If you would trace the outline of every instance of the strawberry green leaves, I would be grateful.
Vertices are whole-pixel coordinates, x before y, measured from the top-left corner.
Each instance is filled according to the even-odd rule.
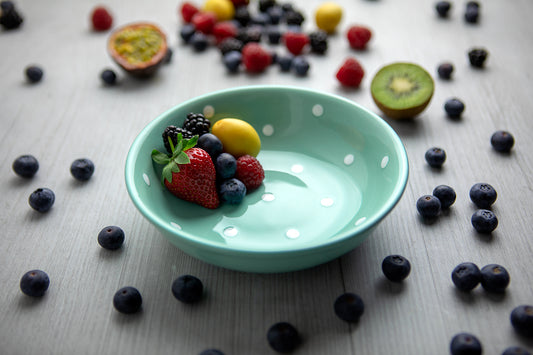
[[[180,171],[179,165],[185,164],[189,164],[190,160],[185,151],[195,146],[198,140],[198,135],[193,136],[191,139],[183,139],[182,133],[179,133],[177,139],[176,146],[174,146],[171,137],[168,138],[172,153],[173,154],[168,155],[155,149],[151,152],[151,157],[154,162],[160,165],[164,165],[162,172],[162,183],[166,180],[172,183],[172,174]]]

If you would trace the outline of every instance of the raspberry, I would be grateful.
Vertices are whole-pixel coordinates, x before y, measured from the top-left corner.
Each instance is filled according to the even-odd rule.
[[[236,26],[233,22],[227,21],[222,21],[224,22],[219,22],[214,25],[212,33],[214,35],[217,44],[221,43],[224,39],[236,37],[238,30]]]
[[[91,19],[93,26],[93,30],[98,31],[106,31],[112,27],[113,23],[113,17],[105,7],[101,6],[96,6],[91,15]]]
[[[349,28],[346,35],[349,42],[351,48],[361,50],[366,48],[366,44],[368,43],[372,35],[371,31],[367,27],[354,25]]]
[[[209,34],[212,33],[214,26],[217,21],[216,14],[209,12],[198,12],[194,14],[191,20],[192,24],[195,26],[196,30],[205,34]]]
[[[336,77],[342,85],[357,88],[360,84],[364,75],[364,70],[359,62],[354,58],[348,58],[339,69],[336,75]]]
[[[180,10],[181,16],[184,22],[186,23],[190,23],[194,15],[199,12],[199,9],[193,4],[189,2],[184,2],[181,7]]]
[[[262,183],[264,179],[265,175],[263,168],[260,163],[255,157],[249,155],[245,155],[237,158],[237,169],[235,175],[236,178],[242,182],[243,182],[246,187],[247,191],[251,191],[258,188]]]
[[[271,54],[265,50],[262,46],[254,42],[252,42],[245,45],[242,50],[242,57],[243,63],[247,71],[256,73],[264,71],[271,63],[272,59]]]
[[[308,35],[304,33],[291,32],[287,32],[283,37],[284,43],[289,52],[296,56],[297,55],[301,54],[304,48],[310,41]]]

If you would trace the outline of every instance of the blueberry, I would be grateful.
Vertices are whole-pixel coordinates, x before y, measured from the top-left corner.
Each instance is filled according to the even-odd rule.
[[[404,280],[409,274],[411,270],[411,265],[408,259],[400,255],[388,255],[382,262],[382,270],[385,277],[391,281],[396,282],[400,282]]]
[[[286,353],[293,352],[301,343],[301,338],[296,328],[291,324],[287,322],[279,322],[274,324],[268,329],[267,334],[267,340],[270,346],[276,351],[282,353]]]
[[[237,165],[235,157],[233,155],[224,152],[218,155],[215,162],[215,166],[217,174],[220,178],[225,179],[232,178],[235,174]]]
[[[112,250],[116,250],[120,248],[123,244],[125,237],[125,233],[120,227],[116,226],[107,226],[100,231],[97,238],[98,242],[103,249]]]
[[[503,152],[510,152],[510,151],[514,145],[514,138],[512,134],[506,131],[499,130],[499,131],[494,132],[492,136],[490,141],[492,146],[496,151]]]
[[[479,14],[479,9],[476,7],[470,6],[472,7],[467,7],[467,8],[464,15],[465,21],[469,23],[476,23],[478,22]]]
[[[468,56],[471,66],[477,68],[482,68],[489,54],[487,50],[483,48],[473,48],[468,52]]]
[[[441,204],[440,200],[436,197],[432,195],[424,195],[419,198],[416,203],[417,210],[423,218],[435,218],[440,214],[441,210]]]
[[[216,161],[216,157],[223,152],[223,147],[222,143],[218,137],[210,133],[205,133],[198,138],[197,145],[198,147],[206,151],[211,157],[213,161]]]
[[[245,196],[247,191],[246,187],[243,182],[235,178],[231,178],[221,182],[219,187],[220,199],[224,202],[230,204],[238,204],[242,201]]]
[[[38,188],[30,195],[29,199],[29,203],[32,208],[37,211],[42,213],[46,212],[51,209],[54,203],[55,199],[55,195],[53,191],[47,188]]]
[[[271,19],[269,15],[266,13],[254,13],[256,14],[252,14],[250,18],[250,22],[252,25],[256,25],[265,26],[269,24]]]
[[[32,270],[25,273],[22,277],[20,281],[20,288],[23,293],[29,296],[34,297],[42,297],[48,289],[50,282],[49,276],[44,271],[40,270]]]
[[[225,354],[221,351],[217,349],[208,349],[203,351],[198,355],[223,355]]]
[[[34,156],[30,155],[23,155],[16,158],[13,163],[12,166],[13,171],[18,175],[25,178],[30,178],[35,175],[39,168],[39,164],[37,160]]]
[[[292,66],[292,68],[296,74],[296,75],[301,76],[305,76],[308,72],[309,71],[310,65],[308,61],[305,57],[301,56],[298,56],[293,59]]]
[[[479,2],[475,1],[469,1],[466,3],[466,7],[467,9],[469,8],[473,8],[471,7],[479,9],[480,7],[480,6]]]
[[[529,337],[533,337],[533,305],[520,305],[513,309],[510,315],[510,320],[512,325],[516,332],[524,336]]]
[[[3,0],[5,1],[0,1],[0,8],[2,11],[3,12],[9,12],[15,10],[15,6],[13,2],[14,1],[7,0]]]
[[[172,60],[173,54],[173,50],[171,48],[167,48],[164,59],[164,63],[167,64],[171,62]]]
[[[443,79],[447,80],[451,79],[451,76],[454,70],[454,68],[453,64],[446,62],[440,64],[437,69],[437,72],[440,78]]]
[[[500,293],[505,291],[508,286],[510,282],[510,276],[507,270],[503,266],[495,264],[491,264],[484,266],[481,270],[481,284],[484,289],[489,292],[496,292]]]
[[[112,85],[116,84],[117,76],[115,72],[113,70],[109,69],[105,69],[101,72],[100,77],[104,84],[112,86],[110,85]]]
[[[531,353],[525,349],[520,347],[515,346],[511,346],[511,347],[506,348],[502,354],[503,355],[531,355]]]
[[[279,56],[278,59],[278,63],[282,72],[287,72],[291,70],[293,59],[294,59],[293,56],[289,55],[285,55],[283,56]]]
[[[425,159],[428,164],[432,167],[436,168],[440,168],[444,163],[446,159],[446,153],[444,149],[437,147],[433,147],[429,149],[428,149],[425,154]]]
[[[204,34],[200,32],[194,32],[190,39],[190,43],[193,47],[195,51],[200,52],[201,52],[207,49],[209,43],[208,41],[208,37]]]
[[[113,304],[116,310],[122,313],[129,314],[135,313],[141,309],[142,303],[142,297],[140,293],[136,288],[129,286],[120,289],[116,292],[113,298]]]
[[[27,78],[31,83],[35,83],[40,82],[43,76],[43,71],[40,67],[35,65],[31,65],[31,66],[26,67],[25,72]]]
[[[462,114],[465,109],[465,105],[462,101],[457,98],[451,98],[446,101],[444,105],[444,109],[449,118],[459,118]]]
[[[269,23],[270,22],[272,24],[279,24],[283,16],[283,11],[281,7],[276,5],[271,7],[267,10],[267,13],[270,19]]]
[[[268,26],[266,30],[267,37],[270,44],[279,44],[281,40],[281,36],[282,36],[280,29],[276,26]]]
[[[72,176],[76,179],[81,181],[85,181],[89,180],[92,176],[94,172],[95,168],[94,163],[90,159],[84,158],[80,158],[82,159],[77,159],[72,162],[70,169]]]
[[[180,301],[186,303],[194,303],[200,301],[203,295],[203,285],[200,279],[194,276],[190,275],[182,275],[173,281],[171,288],[172,294]]]
[[[354,293],[345,293],[339,296],[338,296],[334,303],[334,311],[337,316],[341,319],[347,322],[357,322],[364,313],[364,303],[361,297]]]
[[[470,291],[477,287],[481,281],[481,272],[477,265],[471,262],[463,262],[455,267],[451,275],[452,281],[457,288],[462,291]]]
[[[475,183],[471,188],[469,192],[470,198],[475,205],[480,208],[485,209],[490,208],[497,198],[497,193],[493,186],[487,183]]]
[[[242,62],[242,56],[241,52],[237,51],[230,51],[223,56],[223,62],[228,71],[234,73],[238,71],[240,66]]]
[[[436,8],[437,14],[441,17],[447,17],[449,12],[451,8],[451,3],[448,1],[438,1],[435,6]]]
[[[180,29],[179,34],[182,39],[185,43],[190,43],[190,41],[193,35],[196,31],[196,29],[194,25],[192,24],[184,24]]]
[[[492,211],[484,209],[480,209],[475,212],[474,213],[471,218],[471,222],[476,231],[480,233],[489,234],[497,228],[498,224],[498,220],[496,216]]]
[[[471,334],[465,333],[460,333],[455,335],[452,339],[450,346],[451,355],[482,355],[482,346],[480,342],[477,337]]]
[[[455,190],[451,187],[447,185],[440,185],[436,187],[435,187],[432,193],[433,195],[434,196],[438,198],[441,204],[441,209],[446,209],[448,208],[455,202],[456,198],[456,194]]]

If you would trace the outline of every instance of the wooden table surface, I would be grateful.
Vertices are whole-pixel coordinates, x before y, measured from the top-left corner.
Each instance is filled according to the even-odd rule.
[[[533,46],[532,1],[482,0],[480,23],[468,25],[463,18],[466,1],[454,1],[449,19],[438,19],[431,0],[340,1],[345,14],[325,56],[307,55],[312,67],[305,78],[271,68],[261,75],[227,74],[216,47],[197,54],[179,40],[178,1],[109,0],[104,3],[113,11],[116,26],[141,19],[155,22],[164,27],[175,55],[151,80],[132,80],[112,62],[105,49],[109,32],[92,33],[87,18],[96,1],[20,0],[15,4],[24,17],[23,27],[12,31],[0,30],[0,204],[1,237],[0,242],[0,355],[64,354],[197,354],[208,348],[218,348],[226,354],[274,354],[266,340],[266,330],[277,321],[289,321],[301,332],[304,341],[295,354],[449,354],[450,339],[458,332],[470,332],[479,338],[486,354],[501,354],[506,347],[514,345],[533,351],[533,340],[517,336],[508,319],[513,308],[521,304],[533,304],[533,237],[531,233],[533,158],[528,149],[533,134],[532,65]],[[415,120],[399,122],[384,118],[400,136],[408,152],[411,176],[400,203],[360,247],[329,263],[306,270],[279,274],[253,274],[226,270],[198,261],[169,244],[137,211],[126,192],[123,169],[130,144],[145,125],[167,109],[195,96],[226,88],[258,84],[285,84],[310,88],[346,97],[380,114],[368,91],[373,74],[383,65],[396,61],[412,61],[424,66],[435,78],[435,94],[427,110]],[[494,262],[507,268],[512,280],[505,294],[490,294],[479,287],[470,293],[458,292],[449,277],[454,266],[468,260],[481,267]],[[471,185],[482,181],[493,185],[499,194],[493,209],[499,220],[499,227],[489,236],[476,233],[469,220],[475,208],[468,195]],[[441,183],[452,186],[458,194],[456,203],[433,224],[423,223],[416,210],[415,201]],[[181,304],[169,291],[172,281],[183,273],[200,277],[206,289],[204,300],[194,305]],[[351,325],[334,316],[333,301],[343,292],[355,292],[363,298],[367,309],[359,322]],[[359,90],[342,89],[335,78],[335,72],[346,57],[358,58],[367,72]],[[115,291],[126,285],[138,287],[143,297],[143,311],[131,316],[119,314],[111,305]],[[43,269],[52,281],[45,297],[34,300],[20,293],[19,280],[29,269]],[[381,272],[381,261],[389,254],[402,254],[412,262],[412,272],[401,285],[387,281]],[[126,233],[126,243],[117,253],[104,250],[96,242],[97,233],[107,225],[119,225]],[[350,50],[344,34],[351,24],[369,25],[374,35],[367,51]],[[42,215],[28,206],[29,194],[38,187],[50,187],[57,196],[52,210]],[[15,157],[33,153],[41,167],[33,179],[18,178],[10,168]],[[96,165],[95,175],[86,184],[75,181],[68,172],[72,160],[88,156]],[[511,154],[499,154],[490,146],[490,135],[500,128],[511,132],[517,141]],[[445,149],[448,157],[442,170],[431,169],[424,160],[424,152],[434,145]],[[467,104],[462,120],[447,119],[442,105],[450,97],[458,97]],[[477,70],[468,65],[467,51],[473,47],[485,47],[490,53],[485,69]],[[313,15],[321,0],[292,2],[306,14],[305,31],[315,30]],[[36,63],[44,69],[44,80],[32,86],[25,81],[24,67]],[[119,86],[104,87],[98,75],[107,66],[119,73]],[[456,65],[452,81],[438,79],[435,68],[444,60]],[[283,54],[282,46],[272,48]]]

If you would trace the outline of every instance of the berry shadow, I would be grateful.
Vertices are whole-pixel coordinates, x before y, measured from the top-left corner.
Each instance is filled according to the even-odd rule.
[[[384,277],[381,277],[377,280],[376,285],[377,289],[382,293],[386,295],[396,295],[400,294],[405,291],[408,286],[406,282],[395,282],[391,281]]]
[[[34,180],[34,178],[25,178],[16,176],[12,176],[9,180],[8,183],[10,187],[15,188],[25,187],[32,183]]]
[[[47,293],[40,297],[32,297],[25,295],[21,293],[17,300],[17,305],[19,309],[24,310],[29,310],[39,306],[41,303],[45,302],[47,297]]]
[[[104,249],[104,248],[97,245],[96,247],[99,248],[98,252],[98,256],[99,260],[104,261],[106,261],[111,260],[116,261],[116,259],[121,257],[125,252],[124,250],[125,248],[125,244],[123,244],[119,249],[115,250],[110,250]]]
[[[120,325],[120,326],[124,326],[130,324],[136,324],[143,318],[144,314],[144,303],[143,305],[137,312],[130,314],[124,314],[119,312],[114,309],[112,310],[114,314],[113,313],[112,320],[113,322]]]
[[[475,290],[469,291],[463,291],[455,287],[454,286],[453,290],[455,297],[459,299],[463,303],[471,305],[477,302],[478,298],[474,291]]]

